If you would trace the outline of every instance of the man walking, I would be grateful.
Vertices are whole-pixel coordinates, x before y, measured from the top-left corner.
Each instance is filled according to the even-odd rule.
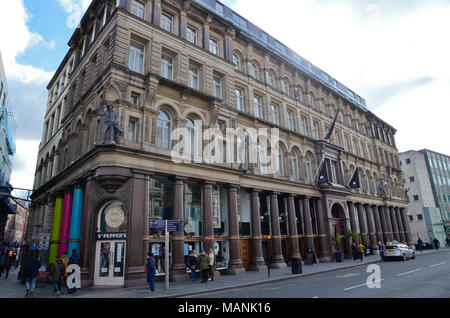
[[[50,275],[53,281],[54,290],[53,291],[53,296],[60,296],[61,294],[61,281],[63,280],[65,272],[65,266],[61,257],[58,257],[54,263],[50,265]]]
[[[446,239],[447,247],[448,248],[450,248],[450,238],[447,237]]]
[[[439,250],[440,244],[439,240],[436,239],[438,238],[434,238],[433,243],[434,247],[438,250]]]
[[[384,246],[381,242],[381,241],[378,242],[378,246],[379,254],[381,259],[384,259]]]
[[[26,287],[27,289],[25,297],[29,296],[32,297],[34,294],[36,284],[40,266],[41,268],[41,262],[37,254],[33,254],[31,260],[29,264],[27,273],[26,278]]]
[[[419,251],[420,249],[421,253],[423,253],[423,243],[421,239],[420,238],[419,236],[417,243],[417,247]]]
[[[147,253],[146,275],[146,279],[150,289],[152,293],[155,291],[155,276],[156,272],[155,263],[153,257],[151,253]]]
[[[11,257],[8,252],[4,256],[3,265],[5,270],[5,274],[6,274],[4,279],[8,278],[9,273],[11,266]]]

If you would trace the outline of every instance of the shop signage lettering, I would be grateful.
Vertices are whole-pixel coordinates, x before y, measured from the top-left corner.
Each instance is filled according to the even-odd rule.
[[[97,240],[118,240],[127,239],[127,233],[97,233]]]

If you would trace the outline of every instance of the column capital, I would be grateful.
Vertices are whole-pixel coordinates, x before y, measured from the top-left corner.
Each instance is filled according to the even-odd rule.
[[[236,184],[228,184],[227,187],[229,190],[233,190],[233,189],[237,191],[238,190],[240,189],[240,186]]]

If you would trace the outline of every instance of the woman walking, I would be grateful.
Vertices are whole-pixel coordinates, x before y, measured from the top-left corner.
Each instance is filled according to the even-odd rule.
[[[212,249],[209,249],[208,260],[209,274],[211,282],[212,281],[214,281],[215,263],[215,258],[214,253]]]

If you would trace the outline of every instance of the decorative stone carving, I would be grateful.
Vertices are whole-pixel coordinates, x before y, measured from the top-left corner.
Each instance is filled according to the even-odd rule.
[[[101,111],[105,102],[101,103],[97,112],[99,116],[104,117],[104,121],[103,128],[101,136],[99,143],[104,145],[105,141],[106,133],[109,128],[110,132],[110,144],[116,144],[116,132],[124,133],[124,131],[122,127],[118,125],[118,120],[117,115],[113,108],[112,102],[106,102],[107,110],[106,112]]]

